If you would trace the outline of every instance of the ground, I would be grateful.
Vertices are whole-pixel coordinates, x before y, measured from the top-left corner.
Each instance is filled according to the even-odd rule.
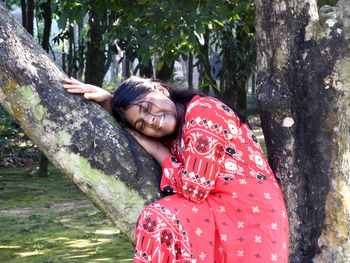
[[[34,167],[29,174],[27,169],[22,168],[0,169],[0,262],[8,263],[17,262],[35,263],[68,262],[132,262],[133,254],[133,246],[86,198],[75,186],[70,180],[66,178],[53,167],[49,167],[49,178],[39,178]]]

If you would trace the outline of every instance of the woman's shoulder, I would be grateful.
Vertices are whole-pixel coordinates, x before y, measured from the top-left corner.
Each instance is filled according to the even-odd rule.
[[[208,117],[213,115],[217,116],[221,115],[225,116],[229,118],[233,118],[239,120],[239,117],[237,113],[227,105],[219,99],[213,97],[207,96],[202,96],[196,95],[192,99],[187,106],[186,113],[186,117],[188,118],[189,117],[193,118],[194,116],[201,117]]]

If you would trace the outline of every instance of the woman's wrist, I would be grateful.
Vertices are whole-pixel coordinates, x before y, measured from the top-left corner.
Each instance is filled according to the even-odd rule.
[[[103,101],[98,103],[105,109],[105,110],[111,114],[113,113],[112,110],[112,101],[113,97],[110,93],[108,96],[107,94],[107,98]]]

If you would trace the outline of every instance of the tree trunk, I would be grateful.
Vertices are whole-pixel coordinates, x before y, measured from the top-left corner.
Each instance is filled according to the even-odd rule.
[[[28,0],[27,3],[28,8],[27,9],[27,20],[26,24],[27,26],[26,28],[28,32],[32,35],[33,35],[34,31],[33,32],[34,24],[34,0]]]
[[[18,122],[26,133],[39,147],[54,165],[63,171],[114,224],[132,240],[134,240],[134,230],[137,219],[146,204],[161,197],[159,190],[160,168],[141,148],[137,147],[141,165],[137,173],[135,159],[129,148],[125,131],[116,123],[112,117],[97,104],[84,100],[81,96],[69,94],[62,89],[63,79],[67,77],[50,59],[46,53],[38,44],[23,28],[8,11],[0,0],[0,102]]]
[[[75,62],[75,55],[74,57],[75,49],[75,42],[74,31],[74,27],[71,25],[69,25],[68,28],[68,55],[67,59],[68,65],[68,71],[67,73],[69,77],[73,77],[76,78],[76,73],[74,76],[73,74]],[[102,86],[101,84],[100,86]]]
[[[46,156],[42,153],[40,153],[39,170],[39,177],[44,178],[48,177],[48,160]]]
[[[187,77],[188,85],[188,89],[193,90],[193,55],[190,51],[189,53],[188,62],[188,79]]]
[[[42,45],[43,49],[48,53],[49,53],[49,42],[51,29],[52,19],[51,4],[51,0],[47,0],[47,2],[43,3],[42,6],[43,11],[44,15],[44,28]]]
[[[52,20],[51,5],[51,0],[46,0],[48,1],[44,3],[43,2],[41,6],[43,11],[44,17],[44,28],[42,44],[41,44],[43,49],[48,53],[49,53],[49,41],[51,29]],[[39,177],[48,177],[48,164],[49,162],[46,156],[41,152],[40,154],[39,169]]]
[[[159,71],[156,72],[156,78],[159,80],[166,81],[170,81],[172,77],[175,62],[174,61],[170,64],[172,65],[168,65],[165,61]]]
[[[340,0],[335,8],[328,6],[322,7],[318,15],[316,0],[275,0],[269,1],[255,0],[256,16],[257,47],[258,55],[257,96],[261,114],[261,120],[267,146],[269,161],[282,187],[289,215],[291,235],[290,241],[290,263],[307,262],[350,262],[350,208],[349,204],[350,186],[350,123],[349,119],[350,109],[350,42],[350,1]]]
[[[86,57],[85,80],[86,83],[92,84],[101,87],[103,83],[103,81],[105,74],[105,67],[106,57],[104,47],[100,48],[103,42],[103,35],[105,31],[107,20],[106,14],[99,16],[96,11],[90,9],[89,16],[89,24],[90,28],[88,32],[88,38]]]
[[[153,68],[152,61],[151,59],[149,60],[147,65],[143,65],[141,64],[139,65],[140,69],[140,76],[143,77],[148,78],[152,78],[153,76]]]
[[[21,0],[21,5],[22,21],[22,26],[25,28],[27,28],[27,13],[26,2],[25,0]]]

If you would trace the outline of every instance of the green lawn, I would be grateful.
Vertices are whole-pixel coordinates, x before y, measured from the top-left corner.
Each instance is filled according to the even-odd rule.
[[[38,178],[36,169],[32,170],[22,168],[0,169],[0,263],[15,262],[36,262],[40,263],[63,262],[132,262],[133,254],[133,246],[86,198],[73,184],[53,167],[49,167],[49,178]]]

